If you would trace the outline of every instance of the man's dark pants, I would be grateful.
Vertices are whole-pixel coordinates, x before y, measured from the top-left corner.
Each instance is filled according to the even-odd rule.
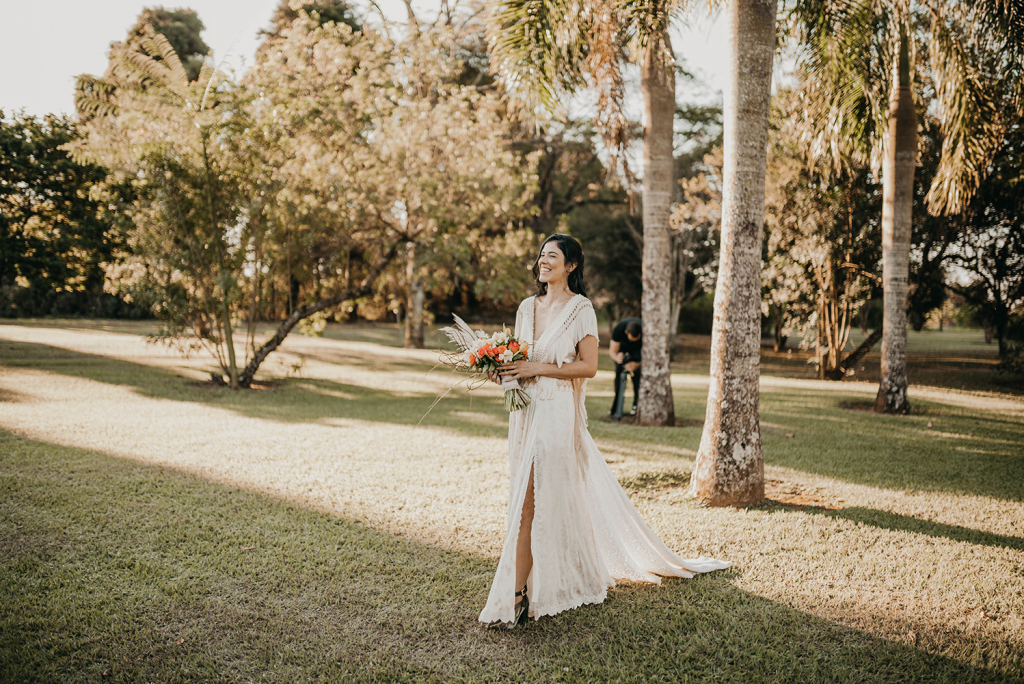
[[[615,398],[612,406],[611,413],[614,413],[619,396],[621,377],[625,371],[624,364],[615,364],[615,378],[614,382],[615,394]],[[641,369],[637,368],[632,374],[633,386],[633,407],[636,406],[639,394],[639,389],[641,374]],[[624,413],[629,413],[624,402]]]

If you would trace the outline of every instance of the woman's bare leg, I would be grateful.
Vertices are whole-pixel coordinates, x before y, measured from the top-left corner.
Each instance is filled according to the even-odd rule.
[[[534,472],[531,464],[528,486],[524,501],[521,519],[521,524],[518,535],[516,553],[516,580],[515,591],[521,590],[526,583],[533,565],[533,561],[531,541],[534,512]]]

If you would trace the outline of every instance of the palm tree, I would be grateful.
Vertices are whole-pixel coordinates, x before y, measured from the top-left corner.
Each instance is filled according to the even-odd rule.
[[[638,410],[640,423],[672,424],[674,417],[668,361],[671,271],[668,216],[672,187],[672,124],[674,116],[674,61],[667,32],[671,17],[682,7],[680,0],[585,0],[581,5],[563,0],[503,0],[492,17],[491,38],[493,63],[513,98],[528,115],[537,116],[553,109],[560,94],[584,86],[589,75],[599,90],[599,118],[606,140],[621,146],[627,138],[621,110],[622,86],[621,65],[627,55],[640,63],[645,109],[643,215],[644,221],[643,309],[645,346],[643,382]],[[769,105],[777,0],[732,0],[728,11],[732,29],[731,78],[725,116],[725,178],[721,258],[716,294],[711,386],[705,430],[693,483],[693,493],[712,504],[746,504],[763,498],[763,463],[759,433],[758,378],[759,347],[760,257]]]
[[[727,11],[731,41],[730,60],[730,80],[724,103],[724,177],[719,275],[715,293],[711,353],[711,377],[703,432],[691,482],[691,494],[710,505],[746,505],[764,499],[764,476],[759,421],[760,305],[761,295],[760,266],[771,81],[777,9],[776,0],[732,0]]]
[[[837,172],[849,158],[865,159],[881,170],[883,189],[882,235],[884,304],[881,375],[875,411],[902,414],[909,412],[906,365],[906,318],[914,175],[917,153],[917,105],[913,87],[916,72],[914,38],[925,33],[929,38],[930,76],[935,84],[935,99],[944,135],[942,158],[927,197],[929,211],[936,214],[960,212],[980,183],[1008,123],[1021,113],[1021,58],[1024,54],[1024,0],[980,0],[968,3],[952,0],[797,0],[792,10],[799,39],[807,47],[801,62],[807,82],[808,119],[814,132],[809,151],[813,160],[825,160]],[[1001,83],[992,77],[1009,73],[1015,74]]]
[[[674,181],[675,60],[668,34],[671,17],[681,8],[681,0],[584,0],[581,4],[564,0],[504,0],[494,9],[489,34],[493,65],[518,109],[529,119],[541,119],[557,108],[559,97],[585,85],[589,76],[599,93],[599,127],[608,146],[615,154],[629,142],[629,126],[622,112],[624,89],[622,66],[629,59],[639,64],[646,119],[644,133],[643,222],[643,291],[641,305],[644,330],[644,371],[641,384],[637,422],[650,425],[673,425],[674,409],[669,370],[671,257],[669,220]]]

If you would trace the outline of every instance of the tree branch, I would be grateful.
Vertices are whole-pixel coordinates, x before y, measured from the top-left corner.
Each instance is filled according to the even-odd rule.
[[[825,371],[826,378],[830,380],[840,380],[846,375],[847,371],[858,363],[874,346],[882,338],[883,330],[880,328],[874,331],[852,352],[839,363],[837,368],[831,371]]]
[[[398,247],[404,240],[394,242],[391,247],[371,269],[369,273],[358,286],[337,293],[329,297],[323,298],[311,304],[296,308],[280,325],[274,335],[258,349],[239,378],[239,386],[249,387],[259,367],[269,354],[276,350],[299,321],[315,313],[344,302],[366,296],[373,292],[375,281],[396,255]]]

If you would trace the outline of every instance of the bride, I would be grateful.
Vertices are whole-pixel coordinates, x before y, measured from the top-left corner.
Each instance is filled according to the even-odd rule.
[[[568,235],[554,234],[545,241],[533,269],[540,294],[523,300],[516,315],[516,335],[531,345],[530,358],[499,367],[500,378],[517,379],[533,400],[525,409],[509,414],[510,495],[506,538],[496,574],[480,622],[513,627],[532,617],[536,619],[586,604],[601,603],[618,580],[660,583],[660,576],[692,577],[696,574],[731,567],[731,562],[705,558],[685,561],[667,548],[644,522],[616,480],[588,432],[584,401],[587,378],[595,377],[598,363],[598,330],[594,308],[585,295],[583,279],[584,254],[579,243]]]

